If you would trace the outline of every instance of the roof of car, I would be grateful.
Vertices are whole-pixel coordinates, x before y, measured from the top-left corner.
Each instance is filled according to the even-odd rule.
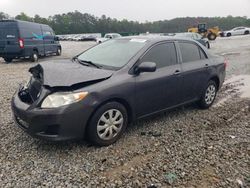
[[[6,19],[4,20],[0,20],[0,22],[13,22],[26,23],[30,23],[42,25],[46,26],[48,25],[34,22],[20,20],[14,19]]]
[[[150,35],[146,35],[144,36],[131,36],[119,38],[117,40],[127,39],[131,39],[131,40],[133,39],[138,40],[136,39],[141,40],[145,40],[149,42],[156,42],[165,41],[169,40],[167,41],[181,40],[194,41],[186,38],[179,37],[169,36]]]

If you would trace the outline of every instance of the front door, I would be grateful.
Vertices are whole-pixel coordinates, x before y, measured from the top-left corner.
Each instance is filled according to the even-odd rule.
[[[45,25],[43,26],[42,27],[43,34],[44,46],[45,52],[46,54],[50,54],[56,52],[55,48],[54,50],[55,46],[55,39],[52,29]]]

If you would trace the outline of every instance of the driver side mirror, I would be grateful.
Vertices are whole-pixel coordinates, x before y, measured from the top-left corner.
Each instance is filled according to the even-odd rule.
[[[155,72],[156,70],[156,63],[152,62],[143,62],[138,66],[136,67],[134,71],[136,73],[134,74],[139,74],[143,72]]]

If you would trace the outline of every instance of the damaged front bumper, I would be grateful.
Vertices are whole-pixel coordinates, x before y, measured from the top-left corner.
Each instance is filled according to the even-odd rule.
[[[38,138],[51,141],[63,141],[68,140],[83,139],[85,134],[85,129],[87,125],[88,120],[91,115],[93,111],[93,107],[91,107],[89,102],[87,99],[80,102],[76,103],[70,105],[57,108],[49,109],[43,109],[39,107],[34,107],[22,101],[19,96],[19,92],[16,92],[13,97],[11,103],[12,110],[15,122],[21,128],[26,132],[32,136]]]

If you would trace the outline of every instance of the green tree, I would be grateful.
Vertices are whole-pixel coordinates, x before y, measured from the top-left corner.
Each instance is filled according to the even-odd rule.
[[[3,12],[0,12],[0,20],[7,19],[11,18],[10,17],[9,15]]]
[[[32,19],[34,18],[30,17],[23,12],[20,13],[20,14],[15,17],[15,19],[26,21],[31,21],[31,22],[34,20]]]

